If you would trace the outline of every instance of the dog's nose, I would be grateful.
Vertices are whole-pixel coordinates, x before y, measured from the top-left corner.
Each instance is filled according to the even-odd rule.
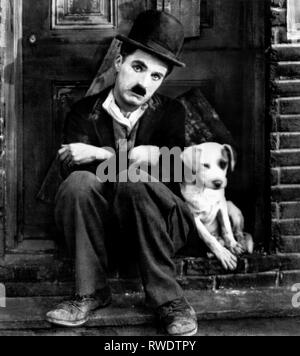
[[[213,181],[214,186],[218,189],[221,188],[221,187],[223,183],[221,180],[217,180]]]

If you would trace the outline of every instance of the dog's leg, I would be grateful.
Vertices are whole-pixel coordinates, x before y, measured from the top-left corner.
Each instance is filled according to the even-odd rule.
[[[244,251],[242,245],[237,242],[234,237],[229,217],[227,203],[225,199],[224,200],[221,205],[218,217],[220,222],[223,237],[225,242],[225,246],[233,253],[237,255],[241,255]]]
[[[221,263],[223,267],[227,270],[229,269],[234,271],[237,267],[237,259],[228,249],[221,245],[213,235],[209,233],[209,232],[205,226],[201,221],[199,217],[195,217],[195,221],[199,235],[213,253]]]
[[[231,222],[234,235],[235,238],[242,247],[243,245],[243,250],[249,254],[252,254],[254,250],[254,243],[253,239],[251,235],[247,233],[244,233],[244,218],[242,213],[240,209],[234,205],[231,201],[227,201],[227,206],[230,219]]]
[[[242,213],[241,210],[230,201],[227,201],[227,204],[228,214],[230,218],[232,225],[233,232],[236,239],[243,238],[244,227],[245,223],[244,222],[244,218]]]

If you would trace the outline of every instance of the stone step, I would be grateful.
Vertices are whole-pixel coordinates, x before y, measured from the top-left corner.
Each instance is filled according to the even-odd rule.
[[[300,310],[296,304],[293,305],[292,301],[297,302],[295,295],[290,289],[282,288],[276,289],[232,290],[210,291],[187,291],[186,296],[189,301],[195,308],[199,321],[212,320],[227,320],[248,318],[293,317],[300,315]],[[0,319],[0,330],[16,330],[20,331],[31,330],[50,330],[54,333],[56,329],[45,321],[45,314],[59,302],[63,299],[60,298],[7,298],[6,308],[1,308]],[[114,296],[112,305],[108,308],[97,311],[86,326],[86,328],[129,327],[150,325],[154,326],[155,320],[152,311],[146,308],[144,304],[144,297],[140,293],[123,296]]]
[[[34,257],[32,260],[27,259],[25,264],[22,260],[17,259],[15,264],[8,263],[0,265],[0,282],[4,283],[13,282],[31,283],[38,282],[68,282],[72,281],[74,274],[71,262],[67,260],[47,257],[42,264],[37,262]],[[257,273],[275,270],[281,270],[300,269],[300,253],[292,253],[265,255],[256,253],[252,255],[243,256],[239,258],[238,266],[235,272],[239,274]],[[221,265],[216,259],[187,257],[177,257],[175,260],[178,278],[189,276],[206,276],[227,275],[228,273],[223,269]],[[138,277],[137,273],[125,275],[112,273],[110,279],[122,280],[131,279]],[[6,259],[11,261],[9,258]]]
[[[232,287],[242,289],[249,288],[272,287],[285,286],[291,283],[297,282],[297,277],[300,281],[299,273],[293,273],[294,279],[293,281],[290,275],[286,277],[288,272],[300,270],[300,253],[287,253],[267,256],[257,254],[240,258],[237,269],[234,273],[224,271],[217,260],[213,259],[199,258],[180,258],[176,259],[177,272],[177,279],[184,289],[212,290]],[[73,281],[74,275],[73,270],[67,261],[59,261],[53,260],[51,264],[47,265],[32,264],[8,266],[0,268],[0,283],[4,284],[6,288],[7,297],[46,296],[59,296],[71,295],[74,291],[74,286]],[[139,278],[139,276],[122,276],[124,277],[111,276],[110,283],[113,293],[120,294],[142,292],[143,289]],[[290,246],[289,252],[295,252]]]
[[[300,336],[300,317],[292,317],[252,318],[218,320],[199,320],[198,325],[198,332],[195,336],[199,338],[193,351],[198,350],[203,350],[203,346],[202,339],[198,337],[209,336],[296,336]],[[116,340],[116,337],[124,337],[124,342],[131,342],[132,340],[127,340],[127,337],[155,337],[157,342],[159,337],[165,339],[166,335],[161,332],[153,325],[138,325],[136,326],[119,326],[95,328],[91,327],[74,328],[70,329],[62,328],[44,329],[0,330],[0,336],[92,336],[98,336],[102,337],[98,349],[104,348],[106,342],[112,344],[112,340],[119,342],[122,340]],[[145,343],[141,343],[143,351],[149,349],[147,338]],[[133,340],[137,342],[142,340]]]
[[[215,290],[237,288],[244,290],[250,288],[272,288],[291,285],[300,281],[300,270],[292,271],[285,271],[276,270],[266,272],[242,274],[242,273],[207,276],[187,276],[177,279],[184,290],[189,290],[194,289],[199,290]],[[66,296],[74,295],[75,291],[74,283],[68,282],[63,283],[49,282],[24,283],[20,282],[11,282],[2,284],[6,287],[6,293],[7,297],[43,297]],[[129,293],[142,292],[143,288],[139,279],[130,279],[124,280],[110,279],[109,283],[114,294],[120,295],[124,295]]]

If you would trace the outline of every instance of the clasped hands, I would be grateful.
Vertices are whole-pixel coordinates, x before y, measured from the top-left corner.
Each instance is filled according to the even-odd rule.
[[[101,148],[86,144],[82,143],[72,143],[74,144],[62,145],[62,146],[58,153],[60,160],[70,166],[87,164],[91,163],[95,161],[102,161],[110,159],[114,156],[113,150],[106,148]],[[146,163],[154,166],[158,164],[160,156],[160,151],[159,147],[155,146],[139,146],[134,148],[130,151],[128,156],[130,165],[133,164],[138,166]]]

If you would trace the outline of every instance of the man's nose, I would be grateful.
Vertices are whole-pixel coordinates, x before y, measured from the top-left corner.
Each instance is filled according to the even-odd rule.
[[[149,85],[151,78],[151,76],[146,74],[145,74],[140,78],[139,79],[139,85],[145,89],[146,91],[147,89],[147,88]]]

